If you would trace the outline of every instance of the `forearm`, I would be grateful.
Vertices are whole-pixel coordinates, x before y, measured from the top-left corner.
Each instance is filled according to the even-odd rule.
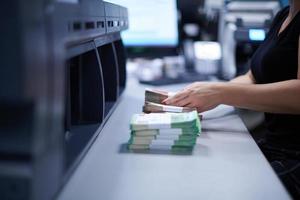
[[[251,71],[250,71],[244,75],[239,76],[231,80],[230,83],[234,83],[247,84],[254,84],[255,82],[255,81],[252,75]]]
[[[291,80],[287,81],[268,84],[237,84],[233,82],[225,83],[216,85],[217,89],[220,93],[220,103],[230,105],[237,107],[250,109],[260,111],[273,113],[294,114],[300,114],[300,80]]]

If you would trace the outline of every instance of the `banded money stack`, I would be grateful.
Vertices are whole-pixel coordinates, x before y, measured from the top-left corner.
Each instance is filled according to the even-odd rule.
[[[164,150],[192,150],[196,143],[197,136],[201,131],[201,127],[199,117],[196,111],[191,112],[177,113],[172,113],[168,112],[164,113],[137,114],[133,116],[130,124],[131,134],[130,139],[128,143],[128,148],[131,150],[145,150],[149,149]]]
[[[195,108],[184,107],[172,106],[162,104],[162,101],[171,96],[174,96],[175,94],[176,93],[160,91],[158,90],[146,89],[145,92],[145,103],[143,107],[143,112],[148,113],[153,113],[170,112],[179,113],[186,112],[190,112],[196,110]]]

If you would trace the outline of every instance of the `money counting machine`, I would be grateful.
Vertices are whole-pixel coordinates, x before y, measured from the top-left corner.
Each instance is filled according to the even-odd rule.
[[[255,51],[265,38],[271,24],[272,20],[280,8],[279,2],[275,1],[233,1],[226,4],[225,7],[221,12],[219,27],[219,38],[222,48],[222,66],[221,71],[224,79],[230,79],[237,75],[244,74],[248,70],[247,63]]]
[[[99,0],[34,0],[29,2],[20,0],[13,1],[5,0],[0,2],[1,18],[1,37],[0,98],[0,199],[26,199],[43,200],[52,199],[68,179],[97,135],[101,133],[101,129],[118,102],[125,87],[126,77],[126,61],[124,47],[119,33],[128,28],[128,16],[126,8]]]

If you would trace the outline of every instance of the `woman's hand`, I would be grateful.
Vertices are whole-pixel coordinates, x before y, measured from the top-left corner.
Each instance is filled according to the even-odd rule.
[[[214,108],[220,104],[221,104],[222,100],[222,96],[219,87],[222,83],[201,82],[197,82],[188,86],[174,96],[168,98],[161,103],[163,103],[169,105],[179,106],[184,107],[190,107],[197,108],[198,112],[203,112]]]

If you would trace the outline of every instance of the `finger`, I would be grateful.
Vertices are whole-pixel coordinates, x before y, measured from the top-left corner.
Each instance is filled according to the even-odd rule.
[[[175,96],[171,96],[167,98],[160,102],[163,104],[169,104],[170,102],[174,102],[176,98],[176,102],[178,99],[178,95],[175,99]]]
[[[202,113],[204,111],[199,107],[196,108],[198,113]]]
[[[194,86],[195,88],[195,83],[193,84],[191,84],[185,87],[184,90],[189,90],[193,88]]]
[[[189,91],[182,91],[184,92],[180,92],[174,96],[170,98],[165,101],[166,104],[174,104],[179,101],[183,99],[188,97],[189,93]]]
[[[209,109],[202,107],[197,107],[198,114],[199,113],[201,113],[209,110]]]
[[[165,99],[160,103],[165,104],[167,103],[165,102],[169,102],[172,98],[173,97],[169,97]]]
[[[190,102],[190,104],[189,102],[186,106],[185,104],[185,107],[194,108],[195,108],[194,104]]]
[[[179,94],[184,91],[182,89],[181,91],[174,93],[174,95],[168,97],[162,101],[160,102],[163,104],[168,104],[166,103],[170,101],[175,97],[177,97],[175,96]]]
[[[175,105],[182,107],[186,107],[187,105],[191,103],[191,99],[190,98],[187,98],[183,99],[175,103]]]

